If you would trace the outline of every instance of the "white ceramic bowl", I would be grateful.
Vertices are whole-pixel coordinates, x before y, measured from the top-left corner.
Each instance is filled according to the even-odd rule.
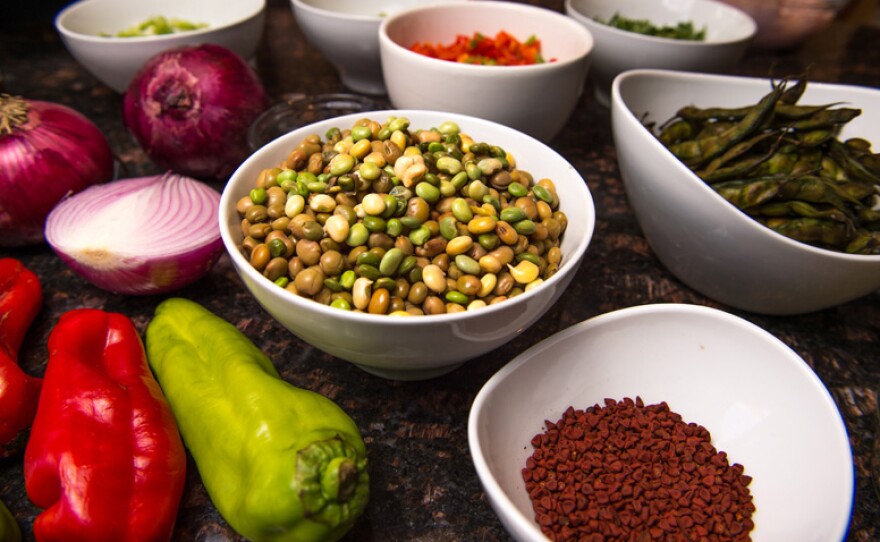
[[[754,477],[749,487],[755,507],[753,542],[844,540],[853,502],[854,481],[852,455],[845,427],[831,395],[805,362],[786,345],[762,329],[738,317],[714,309],[691,305],[675,304],[632,307],[601,315],[566,329],[525,351],[489,379],[476,397],[470,412],[468,434],[473,463],[492,507],[516,541],[546,541],[535,522],[533,509],[520,473],[532,451],[531,438],[544,430],[544,420],[557,421],[568,406],[583,410],[606,399],[642,398],[646,405],[664,401],[687,422],[699,423],[710,431],[715,449],[728,452],[728,461],[744,465],[746,475]]]
[[[385,19],[379,29],[380,52],[385,83],[392,106],[399,108],[450,111],[491,120],[527,133],[542,141],[552,140],[565,125],[581,96],[593,48],[593,40],[585,28],[558,12],[526,4],[492,1],[473,1],[460,5],[428,5],[402,11]],[[436,59],[411,51],[410,47],[417,43],[451,44],[458,35],[473,36],[476,31],[494,38],[501,29],[523,41],[533,35],[541,39],[543,58],[556,61],[524,66],[494,66],[468,64]]]
[[[770,89],[769,79],[655,70],[632,70],[617,77],[613,84],[611,119],[620,170],[627,195],[644,234],[658,258],[679,279],[704,295],[733,307],[757,313],[781,315],[807,313],[838,305],[871,293],[880,288],[880,256],[852,255],[814,247],[791,239],[766,228],[731,205],[691,171],[659,142],[642,122],[664,123],[682,106],[712,107],[741,106],[757,103]],[[861,115],[847,124],[838,139],[859,136],[880,145],[880,93],[877,89],[810,82],[799,104],[843,103],[863,110]]]
[[[485,120],[448,113],[407,110],[396,110],[353,114],[322,121],[296,130],[269,143],[247,159],[231,177],[221,196],[220,221],[221,236],[235,268],[246,286],[270,315],[305,342],[382,377],[403,380],[426,379],[446,373],[460,365],[507,342],[530,326],[552,306],[574,277],[593,235],[595,220],[593,200],[585,181],[568,162],[547,146],[522,133]],[[555,182],[562,211],[567,215],[568,224],[560,246],[563,256],[559,271],[538,287],[503,302],[467,312],[415,317],[397,317],[359,313],[332,308],[294,294],[277,286],[252,267],[239,248],[243,237],[235,203],[253,188],[259,172],[282,161],[306,135],[326,133],[329,128],[350,128],[356,120],[367,117],[382,123],[390,116],[409,118],[411,130],[438,126],[446,120],[456,121],[462,131],[476,140],[498,145],[515,157],[518,168],[528,171],[537,178],[548,177]]]
[[[661,2],[654,0],[565,0],[565,12],[587,28],[596,40],[590,74],[597,102],[609,106],[611,83],[616,75],[629,69],[654,68],[707,72],[722,72],[733,66],[742,56],[758,29],[754,20],[745,12],[716,0],[665,0]],[[656,26],[669,25],[691,21],[696,29],[706,28],[706,38],[702,41],[680,40],[650,36],[618,29],[596,21],[596,16],[608,21],[616,13],[630,19],[648,20]]]
[[[214,43],[225,47],[249,60],[255,53],[263,33],[266,4],[265,0],[232,0],[221,2],[206,0],[81,0],[71,4],[58,13],[55,20],[55,26],[66,48],[77,61],[98,79],[118,92],[124,92],[134,76],[148,59],[162,51],[185,45],[204,43]],[[102,37],[101,33],[114,34],[156,16],[180,19],[195,23],[207,23],[207,27],[192,31],[162,35],[138,37]]]
[[[434,3],[442,0],[291,0],[291,7],[298,26],[308,42],[318,50],[337,70],[343,84],[353,91],[374,95],[386,94],[381,68],[378,38],[378,29],[383,18],[403,9],[416,5]],[[444,0],[448,2],[465,0]]]

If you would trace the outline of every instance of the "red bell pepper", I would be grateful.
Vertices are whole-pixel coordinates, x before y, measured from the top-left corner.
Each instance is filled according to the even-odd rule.
[[[49,357],[36,416],[24,456],[25,487],[31,502],[44,509],[33,524],[37,541],[167,541],[171,537],[185,480],[186,456],[174,417],[160,387],[150,371],[142,341],[132,321],[124,315],[93,309],[76,309],[63,314],[48,338]]]
[[[33,421],[41,388],[41,379],[26,374],[18,364],[18,352],[28,328],[40,310],[42,302],[42,290],[38,277],[15,258],[1,258],[0,263],[0,458],[14,454],[23,448],[27,430]]]

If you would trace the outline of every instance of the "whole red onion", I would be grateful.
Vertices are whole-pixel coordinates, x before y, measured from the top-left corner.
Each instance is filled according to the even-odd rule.
[[[251,123],[268,106],[268,97],[256,73],[239,55],[219,45],[203,44],[182,47],[162,52],[151,58],[134,77],[123,97],[123,114],[125,124],[152,161],[162,168],[193,177],[225,180],[247,156],[246,132]]]
[[[86,117],[69,107],[55,103],[26,99],[0,94],[0,246],[11,247],[42,243],[45,219],[54,206],[63,198],[93,185],[111,180],[113,176],[113,155],[104,134]]]

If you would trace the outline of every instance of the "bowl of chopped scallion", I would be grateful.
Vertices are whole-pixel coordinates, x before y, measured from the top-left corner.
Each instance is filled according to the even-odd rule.
[[[701,72],[722,72],[734,65],[740,58],[757,32],[757,26],[753,18],[743,11],[717,0],[669,0],[662,2],[650,0],[565,0],[566,14],[584,25],[594,37],[595,42],[590,73],[596,99],[604,105],[609,106],[611,83],[617,75],[629,69],[654,68]]]

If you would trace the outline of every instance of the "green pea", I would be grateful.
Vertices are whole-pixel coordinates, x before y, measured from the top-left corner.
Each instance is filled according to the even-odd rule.
[[[385,210],[379,215],[387,220],[397,213],[398,207],[398,199],[394,196],[390,194],[383,194],[383,201],[385,205]]]
[[[474,180],[466,187],[467,195],[476,201],[482,201],[482,199],[489,191],[488,187],[480,180]]]
[[[488,154],[489,150],[488,144],[484,143],[478,143],[474,142],[470,147],[470,152],[476,155],[484,154]]]
[[[351,290],[357,278],[357,276],[354,270],[349,269],[344,272],[340,277],[339,282],[342,287],[346,290]]]
[[[351,135],[354,141],[356,142],[363,139],[368,139],[372,137],[372,130],[367,126],[356,126],[351,129]]]
[[[418,258],[413,255],[406,255],[403,259],[398,268],[397,271],[399,275],[405,275],[418,266]]]
[[[516,197],[525,197],[528,193],[528,189],[524,186],[518,182],[513,182],[508,185],[507,189],[510,195]]]
[[[357,223],[351,226],[348,237],[346,239],[346,244],[352,247],[364,245],[368,240],[370,232],[364,224],[360,223]]]
[[[324,286],[330,290],[334,292],[340,292],[344,290],[338,278],[334,277],[327,277],[323,282]]]
[[[531,188],[536,198],[543,201],[548,203],[552,203],[553,199],[551,193],[544,187],[540,185],[535,185]]]
[[[434,142],[430,142],[427,147],[427,152],[432,153],[445,152],[445,146],[440,142]]]
[[[374,291],[382,288],[387,290],[390,292],[394,290],[396,286],[396,283],[394,279],[390,277],[384,277],[384,276],[377,279],[372,286]]]
[[[439,188],[441,197],[450,197],[456,194],[457,191],[453,184],[448,180],[444,178],[445,179],[441,179]]]
[[[279,257],[287,253],[287,247],[281,239],[275,238],[270,241],[268,245],[269,250],[272,257]]]
[[[355,164],[355,159],[351,155],[344,153],[340,153],[333,157],[328,164],[329,170],[328,170],[331,176],[339,176],[350,172],[353,168]]]
[[[295,180],[297,175],[295,171],[291,169],[284,169],[276,176],[276,180],[280,186],[283,181],[291,180]]]
[[[355,271],[358,276],[367,278],[374,281],[382,276],[378,268],[375,266],[367,264],[363,264],[356,266]]]
[[[341,130],[337,127],[331,127],[325,132],[325,136],[327,139],[331,139],[331,140],[337,137],[341,136]]]
[[[308,171],[304,171],[297,174],[296,178],[297,182],[307,183],[306,184],[316,181],[317,179],[316,175]]]
[[[438,126],[438,131],[442,134],[446,136],[456,135],[459,134],[460,130],[459,126],[455,122],[451,121],[445,121]]]
[[[326,191],[328,185],[326,182],[318,181],[314,181],[316,182],[307,183],[307,187],[310,193],[318,194],[323,193]]]
[[[402,234],[403,230],[403,226],[400,219],[396,218],[390,218],[386,223],[386,228],[385,233],[393,238],[398,236]]]
[[[283,277],[278,277],[273,283],[282,288],[286,288],[289,283],[289,278],[285,276],[281,276]]]
[[[254,204],[261,205],[267,201],[268,197],[267,191],[263,188],[255,188],[251,190],[249,195],[251,200]]]
[[[543,263],[541,257],[535,254],[528,252],[523,252],[516,255],[515,259],[518,262],[526,260],[540,267]]]
[[[418,217],[410,215],[406,215],[399,218],[402,225],[409,229],[414,230],[418,228],[422,225],[422,221]]]
[[[331,301],[329,306],[338,309],[347,310],[351,311],[351,306],[349,302],[345,298],[341,297],[337,297]]]
[[[454,216],[446,216],[440,220],[439,225],[441,235],[447,240],[450,240],[458,236],[458,228],[457,226],[458,222]]]
[[[499,199],[491,194],[486,194],[488,195],[483,196],[482,201],[483,203],[487,203],[493,207],[498,214],[502,209],[501,203]]]
[[[440,196],[440,189],[427,182],[419,182],[415,187],[415,193],[429,203],[433,203],[439,200]]]
[[[348,175],[342,175],[337,178],[337,184],[343,192],[352,192],[356,191],[356,181],[352,176]]]
[[[376,138],[381,141],[384,141],[390,138],[392,131],[387,127],[382,127],[377,134]]]
[[[397,117],[392,119],[391,119],[388,125],[388,129],[393,132],[399,130],[404,131],[408,129],[410,122],[407,118],[403,117]]]
[[[466,305],[470,302],[470,298],[465,294],[459,291],[455,290],[450,290],[445,294],[445,298],[448,302],[462,305]]]
[[[520,221],[513,224],[514,230],[518,233],[522,235],[530,235],[534,233],[536,229],[536,224],[531,219],[525,219]]]
[[[455,189],[457,191],[463,188],[470,179],[465,171],[462,171],[455,175],[454,175],[450,182]]]
[[[497,234],[493,232],[488,233],[483,233],[478,236],[478,241],[479,245],[488,251],[493,250],[499,246],[500,240]]]
[[[517,222],[526,218],[525,211],[521,208],[516,206],[512,206],[504,209],[500,212],[500,219],[507,222],[512,224]]]
[[[460,161],[450,156],[443,156],[437,160],[436,165],[437,169],[443,172],[451,175],[455,175],[463,171],[463,167]]]
[[[372,162],[364,162],[359,165],[358,169],[358,173],[362,178],[370,181],[378,179],[381,175],[382,171],[379,166]]]
[[[482,172],[475,162],[470,161],[465,164],[465,171],[469,179],[473,181],[482,178]]]
[[[427,226],[421,225],[415,229],[409,234],[409,238],[411,242],[415,245],[420,246],[429,240],[431,236],[431,231]]]
[[[460,254],[456,256],[454,261],[459,270],[466,274],[475,275],[479,275],[481,271],[480,263],[465,254]]]
[[[355,264],[358,265],[370,265],[376,267],[378,267],[381,261],[382,257],[378,252],[369,250],[360,254],[357,258]]]
[[[451,208],[453,215],[458,221],[467,224],[473,217],[473,212],[468,203],[465,199],[458,197],[453,202]]]
[[[400,248],[394,247],[387,251],[382,258],[379,264],[379,271],[386,276],[391,276],[396,273],[405,255]]]
[[[368,215],[363,218],[363,224],[369,231],[374,233],[379,232],[385,231],[386,227],[386,221],[379,216]]]

